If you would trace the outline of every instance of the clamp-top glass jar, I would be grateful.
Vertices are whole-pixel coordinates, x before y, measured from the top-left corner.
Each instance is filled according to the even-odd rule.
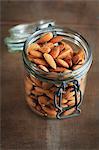
[[[32,34],[27,40],[24,47],[23,54],[23,59],[26,72],[25,77],[25,83],[26,99],[27,103],[31,109],[32,110],[36,113],[44,117],[49,118],[58,118],[56,119],[66,118],[79,115],[81,110],[79,108],[83,98],[86,83],[86,79],[87,73],[91,65],[92,61],[92,53],[86,40],[79,34],[69,29],[65,29],[55,26],[50,26],[50,24],[48,28],[41,29]],[[84,51],[85,57],[85,61],[83,65],[75,65],[75,68],[72,70],[61,72],[56,71],[58,72],[51,71],[53,72],[48,72],[44,71],[37,67],[37,65],[29,60],[28,58],[27,51],[28,46],[37,41],[43,34],[51,32],[54,36],[62,36],[64,40],[67,43],[72,47],[75,52],[75,54],[78,49],[83,49]]]

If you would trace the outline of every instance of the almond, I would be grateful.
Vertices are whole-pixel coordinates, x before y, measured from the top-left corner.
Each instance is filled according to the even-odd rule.
[[[39,96],[38,99],[38,101],[41,106],[45,106],[45,105],[49,104],[47,97],[43,96]]]
[[[70,70],[63,67],[56,67],[56,69],[50,69],[51,72],[54,72],[52,71],[57,72],[72,72]]]
[[[73,57],[73,62],[74,64],[78,64],[83,58],[84,61],[85,56],[84,51],[80,49],[76,54],[75,52],[75,55]]]
[[[74,106],[75,104],[75,98],[74,100],[70,100],[67,104],[70,106]],[[77,102],[78,104],[80,100],[77,100]]]
[[[54,37],[49,41],[54,44],[59,42],[63,40],[63,36],[57,36],[55,37]]]
[[[38,65],[42,65],[47,67],[48,66],[47,62],[43,59],[36,58],[32,60],[34,61],[33,62]]]
[[[30,52],[34,50],[39,50],[40,48],[40,47],[37,43],[33,43],[29,45],[27,49],[28,52]]]
[[[47,96],[51,99],[53,100],[54,98],[54,93],[50,93],[49,90],[46,90],[46,94],[45,92],[46,96]]]
[[[52,32],[49,32],[43,35],[42,36],[37,42],[38,43],[43,43],[47,42],[53,38],[53,36]]]
[[[82,65],[77,64],[79,65],[75,65],[71,68],[74,70],[79,69]]]
[[[46,72],[49,72],[49,70],[47,69],[48,68],[42,65],[39,65],[39,68]]]
[[[72,62],[72,57],[68,56],[64,59],[66,61],[70,67],[72,67],[73,63]]]
[[[44,53],[44,57],[46,61],[52,68],[56,69],[56,64],[53,58],[50,54]]]
[[[70,50],[65,50],[61,51],[58,57],[58,58],[62,59],[66,57],[66,56],[70,56],[71,55],[70,51],[71,52]]]
[[[57,46],[60,50],[61,52],[64,48],[64,45],[62,44],[61,44]]]
[[[31,56],[31,58],[42,58],[42,53],[36,50],[37,51],[33,51],[33,50],[29,52]]]
[[[64,46],[66,50],[70,50],[72,54],[73,52],[73,51],[72,47],[68,44],[62,41],[62,43]]]
[[[57,58],[60,52],[60,48],[58,46],[56,47],[55,47],[51,50],[50,54],[54,59]]]
[[[62,73],[71,73],[72,71],[73,70],[65,69],[66,70]]]
[[[62,98],[62,104],[67,103],[69,101],[65,98]]]
[[[44,82],[42,82],[42,88],[45,89],[49,89],[54,85],[52,83]]]
[[[61,59],[57,59],[56,61],[59,65],[64,67],[69,68],[69,67],[68,63]]]
[[[43,53],[49,53],[50,52],[53,47],[54,49],[54,44],[49,42],[50,43],[46,43],[41,47],[42,48],[38,50],[41,51]]]
[[[43,92],[35,91],[37,90],[33,90],[30,92],[36,96],[44,95],[43,94]]]
[[[66,99],[71,100],[72,96],[73,97],[75,93],[74,91],[72,92],[67,93],[66,91],[65,97]]]
[[[40,87],[35,87],[35,91],[45,94],[43,93],[46,93],[46,90],[45,90]]]
[[[67,116],[71,114],[75,111],[75,108],[70,108],[72,109],[67,110],[62,114],[65,116]]]
[[[42,53],[49,53],[51,50],[52,49],[44,45],[40,50]]]
[[[37,105],[36,108],[36,110],[40,112],[41,110],[42,109],[40,105]]]
[[[57,112],[53,109],[50,109],[50,108],[46,106],[41,108],[46,112],[49,117],[56,117]]]
[[[35,83],[36,86],[41,87],[42,86],[42,82],[38,79],[32,76],[30,76],[31,81],[34,83]]]

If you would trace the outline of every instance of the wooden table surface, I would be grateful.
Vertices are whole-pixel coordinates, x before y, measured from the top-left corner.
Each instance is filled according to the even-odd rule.
[[[84,1],[82,0],[75,1],[71,0],[70,2],[65,0],[66,1],[39,1],[35,2],[26,0],[22,1],[13,1],[10,0],[6,1],[1,1],[1,33],[2,37],[1,50],[1,60],[0,58],[1,66],[1,92],[2,96],[1,119],[1,146],[2,150],[99,150],[99,0]],[[34,22],[43,19],[51,19],[51,18],[57,21],[57,23],[70,28],[79,32],[86,38],[90,45],[93,51],[93,64],[88,74],[87,84],[83,102],[81,107],[82,111],[81,115],[78,117],[62,120],[45,120],[30,111],[25,102],[24,89],[24,81],[23,83],[24,69],[21,53],[17,53],[13,54],[8,52],[7,47],[5,46],[3,41],[6,36],[8,36],[8,29],[14,25],[22,23]]]

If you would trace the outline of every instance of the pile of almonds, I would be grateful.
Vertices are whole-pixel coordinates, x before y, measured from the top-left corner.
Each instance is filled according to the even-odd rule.
[[[49,32],[40,37],[35,43],[30,44],[27,48],[27,55],[28,59],[32,62],[40,69],[46,72],[58,72],[56,73],[70,72],[77,69],[82,66],[85,61],[85,55],[84,50],[79,48],[76,52],[68,43],[66,43],[63,36],[53,36],[53,33]],[[25,79],[25,80],[26,100],[30,108],[34,111],[40,115],[49,117],[54,118],[56,118],[57,110],[54,105],[54,96],[59,86],[59,85],[47,82],[44,82],[32,75],[28,73]],[[62,106],[63,108],[67,108],[75,105],[75,95],[72,84],[68,84],[65,90],[62,94]],[[75,111],[75,107],[74,107],[61,114],[67,116],[71,114]],[[80,79],[80,85],[84,90],[84,80]],[[79,103],[79,94],[77,94],[77,103]],[[57,104],[59,101],[58,96],[57,98]]]
[[[75,70],[81,67],[83,64],[85,60],[85,55],[84,50],[79,48],[77,51],[74,51],[72,47],[67,43],[64,41],[64,37],[62,36],[56,36],[54,37],[52,32],[49,32],[41,36],[41,38],[34,43],[30,44],[27,48],[27,53],[28,59],[32,62],[37,65],[37,67],[46,72],[69,72],[73,70]]]
[[[25,80],[26,99],[27,102],[30,108],[37,113],[38,113],[43,116],[46,116],[52,118],[56,118],[57,110],[54,105],[54,96],[55,92],[57,89],[58,85],[52,84],[53,83],[43,82],[33,76],[29,75],[31,76],[27,76]],[[75,94],[73,90],[72,84],[71,84],[67,86],[65,91],[63,92],[62,105],[63,109],[65,107],[69,108],[68,107],[76,105],[75,104],[75,98],[74,94]],[[65,116],[70,114],[74,112],[75,111],[75,107],[69,110],[64,112],[63,115],[65,115]],[[79,103],[79,94],[77,95],[78,99],[77,97],[77,103]],[[57,99],[57,103],[59,102],[58,99],[59,101],[58,97],[56,97]]]

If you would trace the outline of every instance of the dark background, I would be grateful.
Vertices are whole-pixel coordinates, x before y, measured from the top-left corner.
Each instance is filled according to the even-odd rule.
[[[1,144],[2,150],[98,150],[99,148],[99,0],[83,1],[84,0],[56,1],[29,1],[22,0],[20,1],[11,0],[5,1],[5,0],[1,2],[1,30],[2,40],[0,45],[1,49],[1,60],[0,58],[1,66],[1,97],[2,101],[1,114],[1,130],[2,128],[1,137]],[[8,36],[8,29],[14,25],[22,23],[34,22],[43,19],[54,19],[57,23],[70,28],[79,32],[86,38],[90,45],[93,51],[93,64],[88,74],[87,84],[85,93],[84,100],[81,107],[82,111],[81,116],[65,120],[45,120],[31,112],[28,108],[25,103],[23,78],[24,76],[24,70],[21,53],[17,53],[13,54],[9,53],[3,41],[6,36]]]

